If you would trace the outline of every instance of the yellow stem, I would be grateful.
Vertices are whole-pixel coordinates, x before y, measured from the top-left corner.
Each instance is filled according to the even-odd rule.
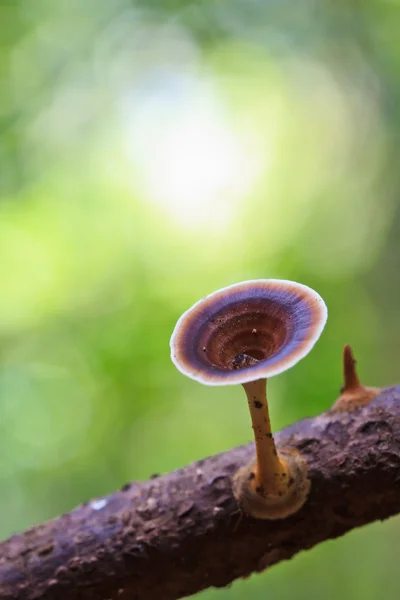
[[[289,482],[286,462],[278,456],[271,429],[266,392],[266,378],[243,384],[248,401],[255,439],[257,463],[254,475],[254,484],[256,492],[262,496],[269,495],[283,495],[287,490]]]

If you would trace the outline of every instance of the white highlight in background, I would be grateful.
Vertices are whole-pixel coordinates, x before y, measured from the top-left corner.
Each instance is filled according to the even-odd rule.
[[[260,156],[250,142],[249,135],[245,140],[230,126],[223,106],[209,82],[173,71],[154,71],[151,77],[125,104],[128,125],[126,132],[129,153],[144,197],[160,207],[168,218],[182,228],[193,230],[199,229],[216,230],[220,233],[227,229],[239,212],[239,208],[251,191],[261,170],[265,170],[265,154]]]

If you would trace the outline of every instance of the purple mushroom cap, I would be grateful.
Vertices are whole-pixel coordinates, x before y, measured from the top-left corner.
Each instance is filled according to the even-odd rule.
[[[327,308],[322,298],[312,289],[297,282],[273,279],[243,281],[218,290],[199,300],[179,318],[170,340],[171,358],[176,367],[185,375],[206,385],[229,385],[244,383],[277,375],[293,366],[310,351],[320,336],[327,320]]]

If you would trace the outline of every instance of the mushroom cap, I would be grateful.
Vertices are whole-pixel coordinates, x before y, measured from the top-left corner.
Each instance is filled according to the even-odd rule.
[[[233,385],[271,377],[287,370],[308,354],[320,336],[327,320],[327,307],[319,294],[309,287],[293,281],[273,279],[260,279],[241,282],[225,287],[210,294],[198,301],[179,318],[170,339],[171,358],[176,367],[185,375],[206,385]]]

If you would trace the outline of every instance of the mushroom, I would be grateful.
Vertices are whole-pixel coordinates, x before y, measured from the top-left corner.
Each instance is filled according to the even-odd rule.
[[[308,353],[319,338],[327,319],[327,308],[321,297],[309,287],[292,281],[271,279],[261,279],[241,282],[216,291],[197,302],[179,318],[170,340],[172,362],[183,374],[201,383],[212,386],[242,384],[247,397],[255,438],[256,461],[238,470],[233,479],[233,492],[244,512],[254,517],[269,519],[283,518],[296,511],[305,503],[310,487],[306,462],[294,451],[282,448],[277,452],[271,429],[266,392],[267,379],[292,367]]]
[[[341,396],[334,402],[332,409],[337,412],[344,411],[352,411],[367,404],[376,397],[382,388],[363,386],[360,381],[355,367],[356,363],[351,346],[346,344],[343,350],[343,364],[344,384],[340,390]]]

